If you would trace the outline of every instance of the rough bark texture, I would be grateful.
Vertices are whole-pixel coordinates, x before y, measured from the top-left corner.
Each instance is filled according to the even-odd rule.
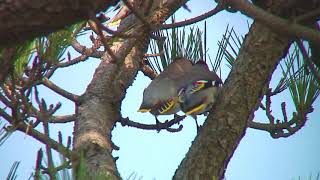
[[[286,54],[288,46],[292,40],[288,36],[275,33],[273,30],[258,22],[254,22],[249,31],[239,53],[231,72],[228,77],[221,93],[217,98],[216,104],[212,109],[203,127],[201,132],[194,141],[186,156],[176,171],[173,179],[181,180],[182,179],[223,179],[225,171],[230,159],[235,151],[246,130],[248,121],[251,121],[260,101],[264,94],[264,89],[269,82],[273,72],[282,57]],[[277,15],[288,18],[302,14],[313,8],[311,3],[296,0],[292,1],[284,0],[268,0],[264,1],[259,1],[260,5],[269,11]]]
[[[2,47],[14,44],[46,34],[62,28],[66,26],[81,20],[87,19],[90,13],[97,13],[110,7],[114,2],[118,2],[118,0],[75,0],[71,1],[61,0],[12,0],[8,1],[1,1],[0,6],[0,47]]]
[[[128,32],[136,38],[130,38],[114,43],[111,48],[117,58],[115,59],[107,53],[103,56],[102,61],[94,74],[93,79],[87,88],[85,93],[82,97],[81,103],[78,105],[77,118],[74,131],[74,148],[78,151],[84,152],[84,158],[86,163],[87,173],[91,179],[97,174],[105,176],[110,176],[114,179],[121,179],[118,172],[113,158],[111,155],[112,148],[111,137],[111,131],[114,125],[121,116],[120,111],[121,103],[125,95],[126,90],[132,83],[136,75],[147,47],[150,28],[146,28],[137,18],[134,18],[130,24],[135,24]],[[150,16],[145,19],[152,24],[153,28],[158,26],[178,9],[185,1],[181,0],[179,1],[173,1],[154,11]]]
[[[281,37],[274,33],[263,25],[255,22],[251,27],[240,51],[239,55],[225,84],[221,93],[218,97],[216,106],[211,111],[203,127],[201,132],[196,138],[183,161],[176,171],[174,178],[178,180],[185,179],[222,179],[228,163],[244,134],[247,126],[247,121],[253,119],[253,114],[257,108],[260,101],[263,96],[263,89],[269,81],[273,72],[282,56],[284,50],[287,46],[289,41],[287,37]]]
[[[92,81],[88,87],[86,92],[83,96],[82,102],[79,106],[78,111],[78,118],[76,122],[74,135],[75,139],[74,145],[75,149],[83,151],[88,173],[94,178],[95,173],[108,173],[113,177],[117,179],[119,175],[116,169],[114,161],[111,155],[112,147],[110,142],[111,136],[111,131],[115,122],[120,118],[120,103],[124,96],[124,91],[127,87],[123,84],[131,84],[133,81],[138,69],[138,60],[142,59],[147,42],[145,39],[142,41],[136,41],[130,39],[113,46],[113,51],[117,52],[121,51],[123,53],[117,57],[125,57],[125,54],[128,54],[124,61],[123,66],[109,61],[111,59],[109,55],[105,55],[102,62],[96,70],[95,74]],[[119,61],[123,62],[123,60],[118,59]]]
[[[1,53],[1,50],[0,53],[0,68],[1,66],[0,73],[0,84],[2,84],[5,80],[9,73],[11,73],[13,69],[13,63],[14,65],[13,57],[15,56],[15,52],[16,53],[14,48],[3,48]]]

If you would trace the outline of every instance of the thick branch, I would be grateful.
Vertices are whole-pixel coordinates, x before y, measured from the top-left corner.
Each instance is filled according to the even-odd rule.
[[[14,67],[14,62],[12,58],[14,57],[15,53],[15,49],[13,48],[5,48],[1,50],[0,51],[0,68],[1,66],[0,73],[0,84],[2,84],[5,80],[8,74],[13,71]]]
[[[115,161],[111,155],[112,148],[111,137],[111,131],[114,125],[121,117],[120,111],[121,103],[125,95],[126,90],[132,83],[140,67],[140,64],[147,49],[148,39],[150,32],[145,29],[140,21],[135,16],[130,23],[135,25],[129,27],[119,27],[127,30],[125,35],[129,35],[133,38],[121,39],[117,39],[110,48],[117,60],[112,58],[107,52],[103,55],[102,60],[96,71],[92,80],[83,96],[78,108],[77,121],[75,122],[74,137],[74,148],[78,151],[84,151],[87,170],[89,177],[93,177],[94,173],[102,171],[107,173],[116,180],[120,178],[115,165]],[[159,27],[161,22],[166,19],[186,1],[179,0],[168,3],[154,11],[152,15],[145,20],[154,22],[155,27]],[[128,26],[124,23],[119,26]]]
[[[274,31],[279,33],[283,35],[287,35],[298,38],[302,38],[306,40],[313,41],[320,41],[320,33],[317,31],[302,25],[291,22],[282,18],[272,14],[256,6],[255,6],[247,0],[225,0],[228,2],[232,5],[232,7],[253,18],[254,20],[259,21],[263,23]]]
[[[0,3],[0,47],[16,44],[24,41],[32,39],[38,36],[44,35],[62,28],[66,26],[89,18],[89,12],[97,13],[104,10],[119,1],[117,0],[95,0],[91,1],[79,0],[70,1],[58,0],[54,1],[46,0],[41,1],[35,0],[24,1],[18,0],[13,0]]]
[[[253,114],[258,107],[263,96],[265,87],[269,83],[271,76],[283,54],[283,50],[287,47],[289,40],[284,36],[280,36],[273,32],[268,28],[261,24],[255,22],[251,27],[249,32],[244,42],[230,74],[226,81],[221,93],[217,98],[216,103],[205,122],[200,134],[198,134],[185,158],[177,170],[173,179],[209,179],[223,179],[224,174],[228,163],[244,134],[247,126],[247,121],[253,119]]]

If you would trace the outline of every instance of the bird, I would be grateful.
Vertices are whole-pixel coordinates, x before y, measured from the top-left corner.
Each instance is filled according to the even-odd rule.
[[[144,89],[143,96],[143,100],[139,109],[138,112],[143,112],[141,113],[149,112],[154,115],[156,119],[157,125],[159,122],[157,118],[158,115],[165,115],[176,114],[180,109],[180,105],[178,101],[178,96],[179,90],[183,88],[187,84],[181,79],[185,74],[190,71],[194,64],[190,60],[183,58],[175,58],[173,62],[168,65],[148,86],[148,87]]]
[[[198,61],[192,68],[190,72],[185,77],[190,77],[186,86],[180,89],[178,95],[178,101],[180,105],[181,110],[187,115],[189,115],[194,118],[196,123],[198,132],[199,132],[200,127],[197,122],[197,115],[204,114],[210,110],[216,99],[216,96],[222,84],[222,81],[216,73],[212,71],[210,71],[208,67],[204,61]]]

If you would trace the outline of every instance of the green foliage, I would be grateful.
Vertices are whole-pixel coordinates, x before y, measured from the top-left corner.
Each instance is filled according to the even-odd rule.
[[[231,69],[238,55],[238,53],[241,47],[242,43],[244,39],[243,37],[239,37],[233,28],[232,27],[229,31],[229,26],[227,26],[227,27],[224,34],[223,34],[222,38],[218,43],[219,48],[216,57],[216,62],[221,62],[224,57],[227,62],[227,66]]]
[[[303,57],[300,52],[299,48],[295,45],[292,54],[291,52],[293,58],[289,58],[285,63],[287,69],[289,69],[288,74],[289,72],[289,76],[287,79],[287,84],[297,112],[302,115],[306,113],[307,112],[312,111],[309,109],[313,106],[312,105],[319,95],[320,93],[319,85],[314,75],[308,72],[310,71],[306,68],[306,66],[305,61]]]
[[[6,179],[9,180],[13,180],[17,179],[18,174],[17,176],[17,170],[20,163],[21,162],[15,161],[11,167],[10,172],[9,170],[9,174],[8,174]]]
[[[6,126],[2,126],[0,129],[0,146],[3,145],[3,144],[9,137],[12,133],[12,131],[8,131],[4,129],[5,127]],[[0,126],[2,124],[1,120],[0,122]]]
[[[74,31],[80,26],[81,26],[81,23],[80,23],[73,25],[65,29],[52,33],[45,37],[36,38],[37,50],[38,55],[42,57],[42,59],[50,61],[53,63],[58,62],[67,49],[70,45],[74,37],[73,36]]]
[[[14,68],[15,66],[15,73],[19,75],[21,75],[23,72],[26,66],[29,62],[32,55],[35,51],[35,40],[32,40],[16,46],[16,53],[14,58],[13,58],[15,61]]]
[[[291,180],[320,180],[320,173],[317,173],[314,177],[311,173],[308,178],[302,178],[300,175],[298,178],[294,178]]]
[[[15,47],[16,51],[15,57],[12,59],[16,60],[14,65],[16,74],[21,76],[23,73],[26,66],[34,56],[40,56],[42,61],[43,60],[49,63],[54,63],[59,61],[64,54],[66,50],[70,45],[74,36],[73,32],[81,26],[82,26],[83,22],[81,22],[59,31],[50,34],[46,36],[40,37],[30,41],[20,44]]]
[[[204,60],[203,40],[202,39],[203,34],[200,29],[196,27],[192,27],[187,31],[185,27],[181,28],[175,28],[171,30],[165,30],[156,32],[155,35],[162,38],[158,40],[151,40],[149,47],[152,54],[159,54],[159,56],[148,57],[148,61],[152,69],[157,72],[160,72],[170,64],[173,59],[179,57],[183,57],[192,60],[195,62],[199,60]],[[174,19],[171,21],[174,22]]]

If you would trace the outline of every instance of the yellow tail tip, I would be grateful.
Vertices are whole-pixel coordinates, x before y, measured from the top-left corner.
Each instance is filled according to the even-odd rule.
[[[196,114],[201,111],[206,107],[206,104],[202,104],[192,109],[185,113],[187,115]]]
[[[119,25],[121,21],[121,19],[114,21],[108,23],[108,26],[111,27]]]
[[[139,109],[137,112],[145,113],[150,111],[152,109]]]

